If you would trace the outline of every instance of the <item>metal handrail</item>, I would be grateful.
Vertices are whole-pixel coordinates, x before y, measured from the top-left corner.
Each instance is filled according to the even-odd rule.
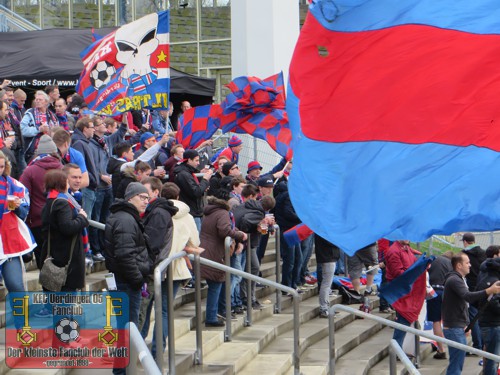
[[[154,270],[154,297],[155,319],[156,353],[156,364],[163,373],[164,362],[163,364],[163,331],[162,308],[162,276],[167,269],[167,292],[168,324],[168,345],[169,349],[168,353],[169,359],[169,375],[175,375],[175,351],[174,328],[174,313],[173,282],[172,262],[188,255],[184,250],[163,260]]]
[[[2,5],[0,5],[0,11],[4,13],[10,21],[26,30],[40,30],[42,29],[38,26],[32,23],[28,20],[16,13],[10,9]]]
[[[299,334],[300,328],[299,305],[301,298],[298,292],[294,289],[280,284],[227,266],[201,257],[198,255],[189,255],[190,259],[194,260],[195,276],[196,283],[199,284],[200,276],[199,267],[200,263],[213,268],[245,278],[250,281],[254,281],[286,292],[291,295],[293,302],[293,322],[294,326],[293,355],[294,375],[300,375],[300,349]],[[197,322],[196,326],[197,334],[201,339],[201,313],[197,312]],[[202,347],[201,349],[202,341],[197,339],[197,350],[201,353]],[[196,298],[197,306],[201,306],[201,296]],[[201,356],[198,364],[201,364]]]
[[[105,230],[105,224],[92,220],[88,219],[89,225],[96,228],[101,230]]]
[[[397,361],[396,357],[399,357],[405,368],[411,375],[420,375],[420,373],[399,345],[394,339],[391,339],[389,345],[390,370],[391,375],[397,373]]]
[[[150,352],[135,323],[131,322],[129,323],[130,337],[130,351],[129,366],[127,372],[134,374],[138,373],[137,367],[137,363],[136,358],[140,358],[139,359],[146,374],[151,375],[161,375],[162,373],[156,364]]]
[[[373,320],[384,325],[400,330],[411,333],[417,336],[421,336],[447,345],[460,350],[469,352],[485,358],[490,359],[496,362],[500,362],[500,356],[490,353],[462,344],[431,334],[427,332],[410,327],[367,313],[345,306],[338,304],[334,304],[329,311],[329,341],[330,363],[330,373],[335,375],[335,326],[333,317],[334,317],[336,311],[342,311],[350,313],[363,318]]]

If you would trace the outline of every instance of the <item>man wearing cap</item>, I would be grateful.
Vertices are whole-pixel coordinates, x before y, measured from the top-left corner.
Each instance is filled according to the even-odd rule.
[[[264,196],[267,196],[272,194],[274,186],[274,180],[270,177],[261,177],[257,182],[257,184],[259,188],[260,194],[259,199]]]
[[[286,163],[286,159],[284,159],[279,163],[270,171],[262,175],[261,172],[263,168],[258,161],[252,161],[248,163],[247,170],[247,174],[245,178],[248,183],[258,186],[258,180],[261,178],[267,178],[278,179],[282,177],[284,172],[284,168]]]
[[[242,141],[240,138],[235,135],[234,135],[229,139],[228,143],[228,147],[223,150],[218,156],[219,158],[223,156],[227,157],[229,161],[233,162],[238,163],[239,159],[239,154],[243,148]]]
[[[110,208],[111,213],[105,225],[105,246],[104,250],[105,262],[107,269],[114,274],[118,291],[125,292],[129,299],[129,315],[130,321],[138,325],[141,300],[141,288],[146,281],[147,276],[153,272],[153,265],[144,231],[144,226],[140,217],[145,211],[148,205],[149,197],[147,188],[137,181],[128,185],[125,193],[124,200],[118,200]],[[126,369],[113,369],[113,374],[126,374]]]
[[[190,209],[190,213],[194,218],[199,232],[201,229],[201,222],[203,214],[203,197],[205,192],[209,186],[209,181],[213,173],[212,169],[208,169],[204,174],[200,181],[195,174],[198,173],[199,159],[199,153],[195,150],[189,149],[184,152],[183,161],[174,168],[175,178],[175,183],[180,187],[180,197],[179,199],[188,205]]]
[[[134,153],[134,159],[138,158],[147,150],[153,146],[157,143],[155,135],[149,132],[146,132],[141,135],[140,140],[141,148]],[[152,170],[152,174],[154,177],[163,178],[166,173],[164,168],[156,168],[158,154],[147,162],[150,164]]]
[[[466,276],[466,280],[470,291],[476,291],[477,279],[480,270],[480,266],[486,259],[486,255],[484,250],[480,246],[475,243],[475,237],[473,233],[467,232],[462,235],[462,240],[464,248],[461,252],[465,253],[469,257],[471,266],[470,267],[470,271]],[[483,344],[479,324],[477,321],[472,327],[471,331],[473,343],[473,347],[482,350]],[[477,305],[471,303],[469,306],[469,318],[472,322],[474,318],[478,313]]]

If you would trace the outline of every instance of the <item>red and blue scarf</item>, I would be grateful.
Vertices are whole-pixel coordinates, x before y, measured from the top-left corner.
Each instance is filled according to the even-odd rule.
[[[63,193],[61,193],[55,190],[51,190],[48,195],[46,199],[63,199],[67,201],[75,214],[76,216],[81,208],[81,207],[78,203],[73,196]],[[88,228],[84,227],[82,231],[82,239],[84,252],[87,253],[90,249],[89,245]]]

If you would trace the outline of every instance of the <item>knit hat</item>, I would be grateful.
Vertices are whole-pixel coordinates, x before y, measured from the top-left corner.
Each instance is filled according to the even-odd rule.
[[[250,163],[249,161],[247,168],[247,172],[249,172],[253,170],[258,169],[262,170],[263,168],[259,163],[258,161],[251,161]]]
[[[260,178],[257,183],[259,187],[272,187],[274,186],[274,182],[272,178],[266,177],[262,177],[264,178]]]
[[[153,134],[149,132],[145,132],[145,133],[141,135],[140,140],[141,146],[143,146],[148,139],[156,137]]]
[[[225,176],[229,176],[230,170],[237,164],[234,162],[227,162],[223,164],[222,168],[222,172]]]
[[[187,149],[189,150],[185,150],[183,156],[184,161],[186,161],[189,159],[193,159],[198,156],[199,156],[199,154],[196,150],[192,149]]]
[[[124,197],[127,201],[136,196],[136,195],[143,194],[143,193],[148,194],[148,191],[145,186],[138,182],[132,182],[127,186]]]
[[[58,151],[56,144],[53,141],[51,137],[45,134],[40,138],[36,151],[36,155],[57,153]]]
[[[236,147],[242,144],[242,140],[238,137],[234,135],[229,139],[228,144],[228,146],[231,147]]]

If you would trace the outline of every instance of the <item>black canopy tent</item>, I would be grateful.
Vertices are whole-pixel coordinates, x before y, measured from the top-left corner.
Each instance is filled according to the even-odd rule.
[[[91,29],[48,29],[36,31],[0,33],[0,81],[5,78],[11,80],[13,87],[20,87],[29,94],[48,85],[58,84],[63,97],[73,92],[83,67],[79,54],[92,43],[93,38]],[[180,106],[180,101],[189,100],[193,106],[207,104],[211,104],[215,91],[215,79],[204,78],[188,74],[171,68],[171,99],[177,111]],[[97,29],[93,33],[103,36],[109,34],[114,29]]]

